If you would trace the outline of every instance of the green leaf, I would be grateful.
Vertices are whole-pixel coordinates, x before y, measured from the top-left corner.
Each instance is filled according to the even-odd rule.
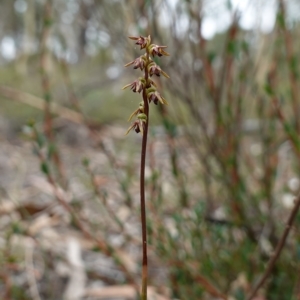
[[[85,158],[82,159],[82,162],[83,166],[88,167],[90,163],[89,159],[85,157]]]
[[[273,91],[271,86],[269,84],[265,84],[264,89],[270,97],[271,96],[273,95]]]
[[[40,166],[41,170],[44,174],[49,175],[49,168],[47,163],[46,162],[42,162]]]
[[[45,145],[46,139],[44,135],[38,132],[36,132],[36,141],[39,147],[40,148],[41,148]]]
[[[56,146],[52,143],[51,144],[50,143],[48,147],[48,151],[47,156],[49,160],[56,151]]]

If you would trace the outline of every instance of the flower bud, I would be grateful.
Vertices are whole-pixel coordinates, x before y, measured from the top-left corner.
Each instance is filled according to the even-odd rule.
[[[143,113],[144,113],[144,102],[140,102],[139,107],[139,108],[134,111],[130,116],[128,120],[129,121],[136,115]]]
[[[144,122],[148,121],[147,120],[147,115],[143,113],[139,113],[141,114],[138,114],[137,118],[141,121]]]

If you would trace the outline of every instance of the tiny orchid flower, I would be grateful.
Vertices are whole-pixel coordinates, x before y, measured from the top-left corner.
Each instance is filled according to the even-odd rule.
[[[137,45],[140,45],[140,49],[144,49],[145,48],[150,44],[151,40],[150,36],[146,37],[142,37],[142,36],[137,37],[129,36],[130,39],[135,40]]]
[[[168,52],[164,51],[164,48],[167,48],[167,46],[160,46],[153,44],[151,45],[150,46],[150,54],[154,57],[156,55],[160,57],[164,55],[167,56],[171,55]]]
[[[139,69],[144,72],[144,76],[137,79],[131,83],[124,86],[123,89],[129,88],[134,92],[143,93],[143,102],[141,102],[138,108],[130,115],[129,120],[130,122],[135,116],[137,120],[131,124],[129,128],[126,133],[127,135],[133,128],[137,133],[141,132],[143,135],[146,129],[147,133],[148,123],[149,105],[152,101],[156,106],[159,102],[162,104],[168,105],[168,103],[164,97],[157,91],[157,87],[155,83],[151,78],[154,74],[159,77],[162,75],[167,78],[170,76],[162,70],[160,66],[159,66],[152,60],[150,56],[168,56],[169,54],[164,50],[167,46],[162,46],[151,44],[151,38],[149,35],[148,37],[138,36],[139,37],[130,36],[129,38],[135,41],[137,46],[138,44],[142,50],[144,48],[146,53],[142,55],[134,60],[126,64],[125,67],[133,65],[133,69]]]
[[[145,123],[147,122],[147,118],[146,114],[143,113],[139,113],[137,116],[138,120],[137,120],[134,122],[132,124],[128,129],[125,135],[126,135],[133,129],[134,129],[136,133],[144,133]]]
[[[141,78],[138,79],[131,83],[126,85],[122,88],[123,90],[127,88],[127,87],[131,87],[131,89],[133,92],[137,92],[140,93],[143,89],[145,86],[145,79],[141,77]]]
[[[134,60],[126,64],[125,67],[129,66],[133,64],[134,65],[134,69],[136,69],[140,68],[140,70],[143,70],[145,65],[146,58],[143,54],[143,56],[141,56]]]
[[[158,101],[163,104],[168,105],[168,103],[166,99],[156,90],[157,89],[152,87],[148,89],[147,90],[147,97],[150,104],[153,100],[153,102],[156,106],[158,103]]]
[[[150,77],[154,75],[154,74],[159,77],[161,74],[167,78],[170,78],[168,74],[163,71],[156,63],[152,62],[148,65],[148,70]]]

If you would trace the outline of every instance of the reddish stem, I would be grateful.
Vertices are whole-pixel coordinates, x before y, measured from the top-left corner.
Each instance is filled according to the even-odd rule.
[[[147,236],[146,215],[145,192],[145,165],[146,161],[147,139],[148,135],[149,113],[149,105],[146,92],[147,84],[146,85],[143,90],[144,113],[148,117],[144,125],[144,129],[142,143],[141,155],[140,178],[140,198],[141,212],[142,234],[142,246],[143,252],[142,250],[143,255],[142,264],[142,289],[141,300],[147,300],[147,279],[148,275],[147,274],[148,270],[147,253]],[[148,72],[147,65],[146,63],[145,70],[145,74],[146,84],[148,81],[148,76],[149,78]],[[147,49],[147,61],[149,61],[149,54]]]

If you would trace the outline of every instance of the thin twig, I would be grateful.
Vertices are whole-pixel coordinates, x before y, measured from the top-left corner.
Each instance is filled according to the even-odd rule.
[[[250,294],[250,296],[248,296],[247,300],[251,300],[255,296],[257,292],[264,284],[266,280],[269,276],[275,264],[278,259],[285,244],[287,238],[292,227],[292,225],[298,212],[300,205],[300,193],[297,198],[295,200],[295,204],[293,210],[292,210],[288,219],[287,224],[281,238],[280,239],[277,245],[274,253],[270,259],[267,265],[267,267],[263,275],[255,286]]]
[[[57,169],[60,182],[63,186],[67,186],[67,181],[66,176],[65,169],[61,159],[60,154],[58,150],[55,146],[55,137],[53,129],[53,117],[51,113],[51,105],[52,101],[51,84],[49,70],[48,66],[50,57],[49,51],[47,49],[47,41],[49,40],[51,29],[51,24],[53,23],[52,16],[53,9],[52,4],[52,0],[47,1],[44,7],[44,12],[42,33],[40,41],[40,62],[41,80],[42,88],[44,96],[44,131],[45,135],[49,141],[53,146],[53,153],[51,157]]]
[[[44,100],[39,97],[26,92],[21,91],[7,86],[0,85],[0,94],[4,97],[14,101],[18,101],[19,102],[30,106],[40,110],[44,110]],[[77,124],[84,124],[83,116],[79,113],[73,110],[60,105],[56,103],[52,102],[50,109],[51,114],[54,114],[61,118],[62,118]]]
[[[41,81],[44,99],[44,128],[45,134],[49,140],[53,141],[53,122],[51,112],[50,110],[52,99],[50,88],[50,77],[48,73],[48,64],[49,54],[47,50],[47,42],[49,38],[50,34],[51,27],[52,21],[52,1],[48,1],[44,7],[43,26],[40,41],[40,61]]]
[[[196,282],[200,284],[206,291],[207,292],[211,295],[220,299],[226,300],[228,299],[226,295],[222,294],[210,281],[203,276],[199,274],[195,276],[195,278]]]

